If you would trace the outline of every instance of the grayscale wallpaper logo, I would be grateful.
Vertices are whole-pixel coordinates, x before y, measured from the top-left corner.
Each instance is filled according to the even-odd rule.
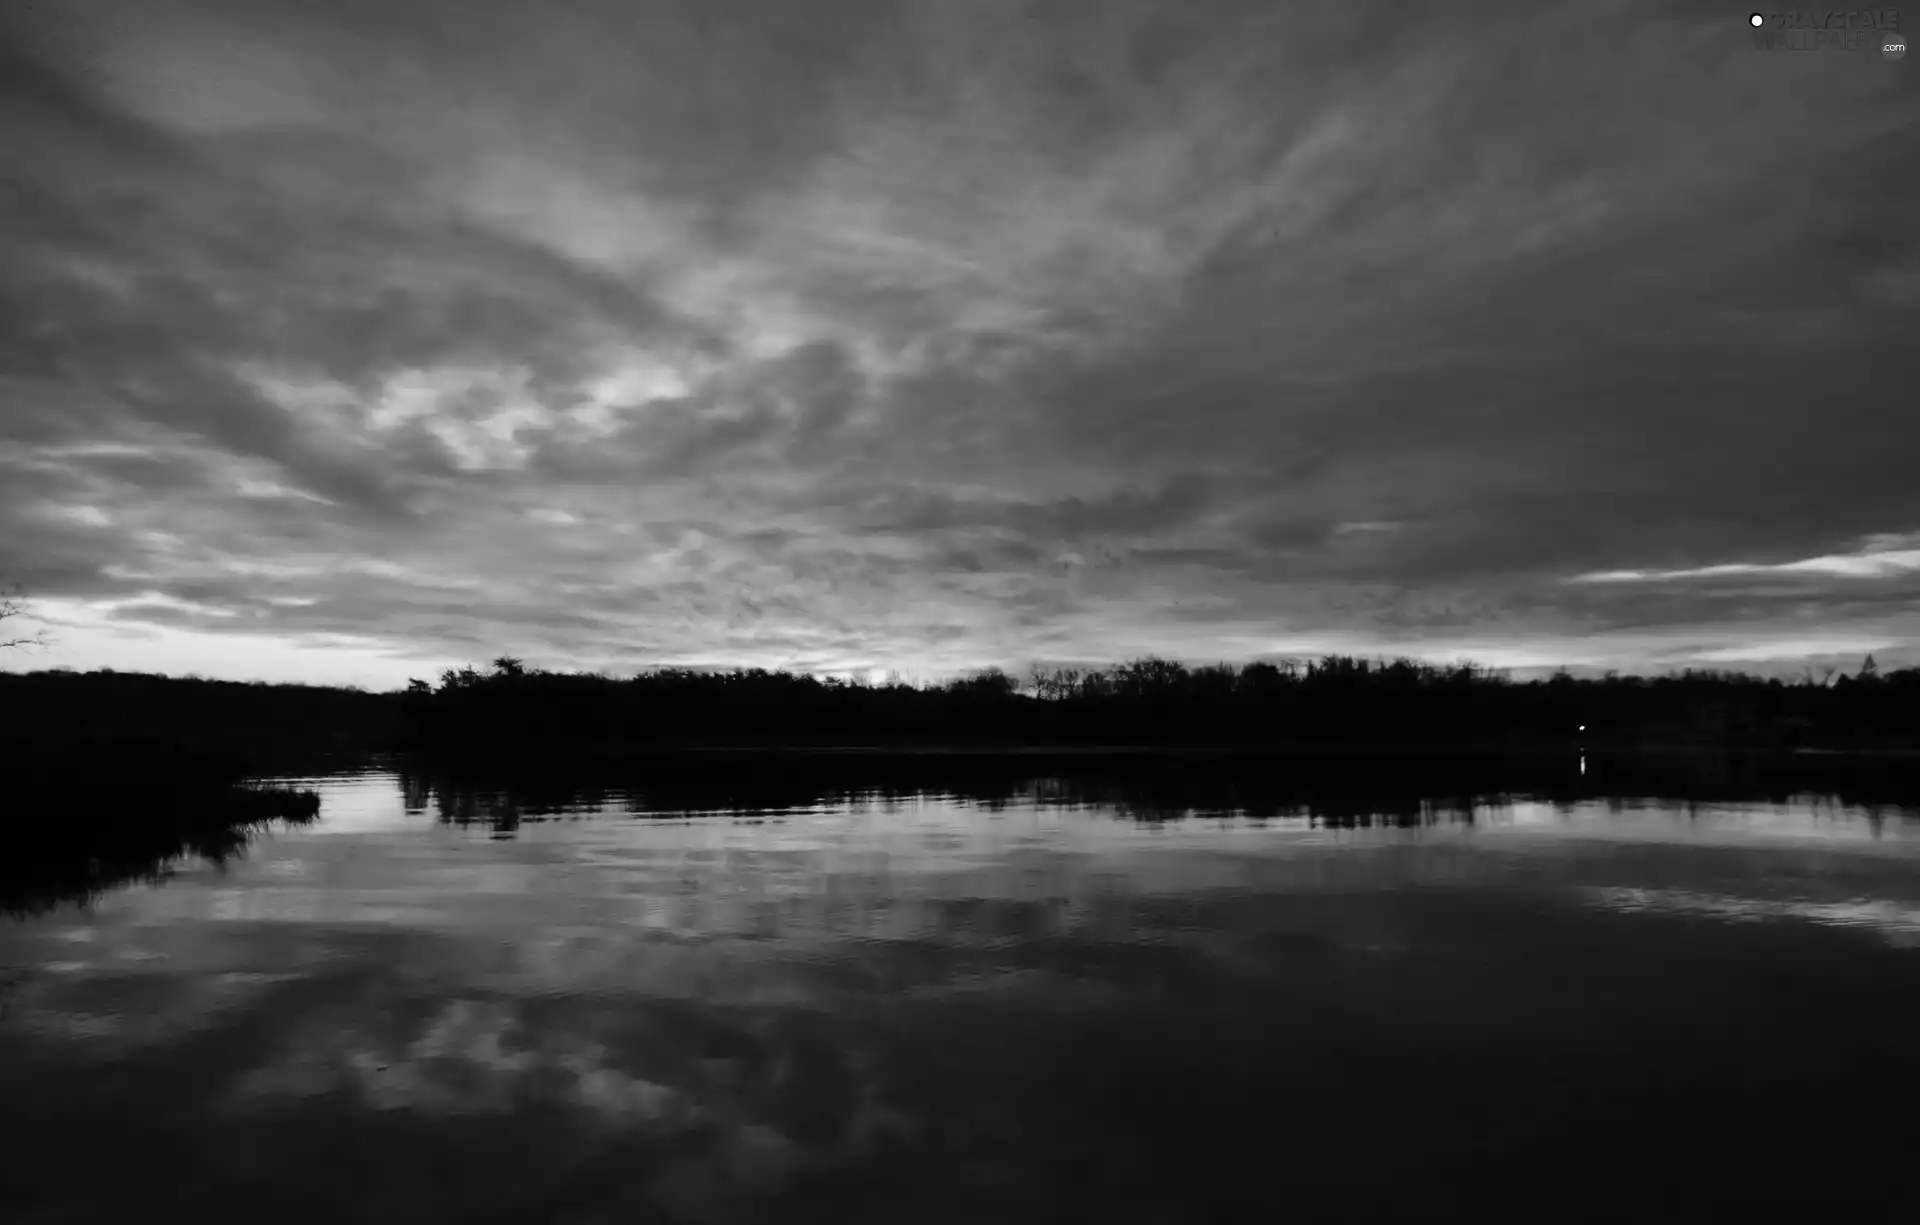
[[[1750,13],[1749,20],[1755,49],[1773,51],[1877,51],[1888,60],[1901,59],[1906,52],[1906,39],[1900,28],[1899,10],[1793,10]]]

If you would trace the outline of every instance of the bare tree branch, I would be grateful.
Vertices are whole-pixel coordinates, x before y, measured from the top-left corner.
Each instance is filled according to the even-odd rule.
[[[16,586],[9,594],[0,597],[0,622],[29,615],[27,608],[20,596],[20,589]],[[43,649],[50,645],[50,639],[45,628],[30,637],[0,639],[0,650],[12,648],[23,649],[38,647]]]

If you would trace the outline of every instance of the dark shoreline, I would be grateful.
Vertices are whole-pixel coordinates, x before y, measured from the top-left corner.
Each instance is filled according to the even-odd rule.
[[[186,856],[220,862],[243,851],[254,829],[279,821],[305,823],[320,815],[318,793],[280,785],[234,747],[201,747],[155,739],[62,737],[35,743],[15,735],[0,742],[0,760],[7,767],[0,793],[0,832],[5,838],[5,855],[0,858],[0,913],[35,913],[65,902],[82,902],[115,887],[164,874],[169,863]]]
[[[156,780],[146,792],[130,785],[91,793],[45,789],[13,793],[5,821],[6,855],[0,859],[0,915],[33,915],[68,903],[86,904],[99,895],[128,884],[164,879],[174,862],[192,858],[220,864],[243,853],[257,831],[277,823],[306,824],[318,818],[322,806],[317,792],[269,784],[233,783],[210,787],[171,788]],[[60,813],[58,820],[18,819],[43,809]]]

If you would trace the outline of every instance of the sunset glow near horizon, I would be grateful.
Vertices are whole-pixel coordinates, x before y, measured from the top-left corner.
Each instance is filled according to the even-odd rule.
[[[1744,9],[1645,3],[1278,4],[1257,0],[719,3],[445,0],[98,0],[0,15],[0,565],[55,644],[0,660],[10,670],[64,666],[389,686],[507,653],[540,667],[622,671],[665,663],[937,678],[973,668],[1161,656],[1199,662],[1350,652],[1530,670],[1920,664],[1920,421],[1909,380],[1920,323],[1920,69],[1878,54],[1757,52]]]

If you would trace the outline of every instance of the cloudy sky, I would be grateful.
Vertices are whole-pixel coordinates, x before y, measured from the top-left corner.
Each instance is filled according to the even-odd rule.
[[[682,0],[73,0],[0,9],[0,578],[20,584],[57,644],[0,667],[96,666],[385,685],[508,650],[546,667],[736,664],[918,673],[1158,654],[1198,661],[1339,650],[1536,665],[1785,667],[1824,657],[1920,663],[1920,348],[1920,67],[1870,51],[1758,51],[1731,4],[1270,2],[1259,0]]]

